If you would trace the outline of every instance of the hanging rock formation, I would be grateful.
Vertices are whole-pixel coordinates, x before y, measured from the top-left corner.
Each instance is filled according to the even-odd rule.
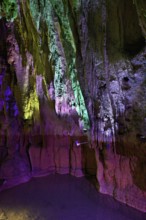
[[[116,199],[140,210],[146,212],[146,73],[146,47],[145,43],[146,33],[146,4],[144,0],[125,0],[121,1],[99,0],[27,0],[23,1],[17,0],[3,0],[0,4],[0,113],[0,191],[26,181],[32,177],[52,173],[71,174],[77,176],[89,175],[96,176],[96,186],[100,192],[111,195]]]

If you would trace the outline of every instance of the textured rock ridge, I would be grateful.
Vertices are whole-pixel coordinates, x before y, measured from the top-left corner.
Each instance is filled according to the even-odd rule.
[[[145,45],[146,31],[146,4],[144,0],[126,0],[120,1],[100,0],[96,1],[90,0],[38,0],[25,1],[13,0],[3,0],[0,6],[0,102],[0,190],[4,189],[28,180],[33,176],[46,175],[50,173],[69,173],[76,176],[89,175],[96,177],[96,185],[99,191],[113,196],[119,200],[142,211],[146,212],[146,79],[145,73],[146,67],[146,49]]]

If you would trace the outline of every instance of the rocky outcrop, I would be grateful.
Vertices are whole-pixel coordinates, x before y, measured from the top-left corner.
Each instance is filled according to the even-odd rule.
[[[112,2],[108,0],[68,1],[57,0],[41,1],[34,0],[30,1],[4,0],[0,5],[0,28],[1,32],[0,43],[0,163],[0,190],[4,189],[28,180],[33,176],[46,175],[50,173],[69,173],[76,176],[81,176],[86,174],[96,176],[96,185],[99,191],[113,196],[119,200],[142,211],[146,212],[146,174],[145,170],[146,158],[146,84],[145,70],[146,66],[146,49],[145,45],[146,27],[145,23],[146,5],[143,0],[137,1],[130,0],[116,1]]]

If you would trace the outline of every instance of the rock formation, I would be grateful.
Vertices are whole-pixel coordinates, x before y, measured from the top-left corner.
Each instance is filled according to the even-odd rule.
[[[125,0],[121,1],[99,0],[18,0],[3,0],[0,4],[0,106],[0,191],[28,180],[34,176],[46,175],[55,172],[63,174],[68,173],[77,176],[87,175],[96,176],[96,185],[99,191],[113,196],[119,200],[146,213],[146,73],[146,47],[145,43],[146,33],[146,2],[142,0]]]

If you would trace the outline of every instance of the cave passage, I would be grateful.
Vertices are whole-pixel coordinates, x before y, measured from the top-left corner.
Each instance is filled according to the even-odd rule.
[[[0,220],[50,220],[93,219],[138,220],[145,219],[144,214],[120,204],[107,196],[100,195],[98,192],[112,196],[114,199],[146,213],[146,1],[142,0],[81,0],[28,0],[24,1],[12,0],[2,0],[0,4]],[[50,177],[36,179],[32,178],[45,176],[50,174]],[[26,183],[13,189],[7,189],[22,183]],[[73,177],[83,177],[77,180]]]

